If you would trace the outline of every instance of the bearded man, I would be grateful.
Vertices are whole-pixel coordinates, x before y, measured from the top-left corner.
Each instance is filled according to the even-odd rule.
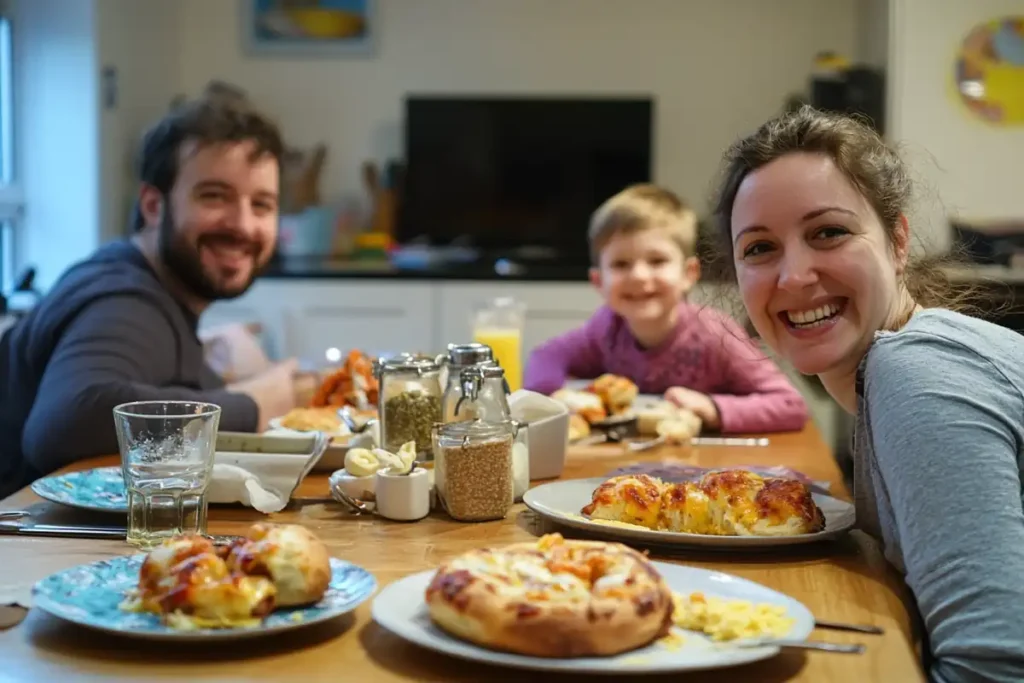
[[[277,237],[279,178],[284,147],[278,127],[242,98],[208,97],[181,106],[155,125],[144,137],[139,163],[139,187],[132,238],[104,245],[89,258],[68,269],[45,298],[0,339],[0,498],[57,469],[79,459],[118,452],[112,409],[118,404],[135,401],[180,400],[215,403],[221,407],[220,429],[231,431],[255,431],[293,406],[293,361],[278,364],[254,378],[228,387],[206,364],[197,331],[199,316],[213,301],[241,296],[272,257]]]

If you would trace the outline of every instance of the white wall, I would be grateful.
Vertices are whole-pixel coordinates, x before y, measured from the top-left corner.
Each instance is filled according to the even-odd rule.
[[[857,47],[854,57],[858,62],[877,68],[885,69],[888,65],[890,32],[889,28],[890,0],[858,0],[856,9],[857,15]]]
[[[23,187],[25,203],[24,219],[19,223],[17,264],[35,264],[38,284],[47,288],[69,262],[89,253],[97,244],[100,217],[98,112],[96,104],[96,57],[94,4],[88,0],[17,0],[12,9],[14,50],[16,126],[15,162],[16,174]]]
[[[211,77],[236,82],[280,119],[290,143],[305,146],[324,141],[330,149],[320,189],[329,201],[361,190],[359,167],[364,160],[401,155],[400,121],[403,95],[409,91],[459,93],[651,93],[657,98],[655,178],[678,189],[691,201],[703,205],[724,148],[738,135],[780,110],[787,93],[804,89],[814,53],[830,49],[852,55],[856,47],[856,0],[630,0],[379,0],[379,48],[373,58],[256,58],[240,53],[239,4],[236,0],[183,0],[182,85],[189,94],[197,94]]]
[[[100,71],[111,66],[117,73],[117,98],[113,107],[102,106],[101,119],[101,160],[102,196],[100,241],[124,235],[136,188],[133,166],[142,132],[166,112],[172,99],[179,92],[180,16],[180,5],[164,0],[97,0],[97,38]]]
[[[988,126],[969,113],[952,90],[954,62],[959,42],[975,24],[1005,15],[1024,15],[1024,0],[892,0],[891,26],[895,35],[890,52],[891,104],[890,114],[891,136],[903,143],[922,183],[915,226],[920,236],[935,249],[947,248],[951,237],[947,215],[953,214],[972,219],[1024,218],[1024,192],[1021,187],[1024,167],[1024,127],[1004,128]]]
[[[16,171],[25,194],[25,214],[19,230],[16,270],[28,265],[37,266],[39,287],[47,289],[68,265],[87,256],[100,244],[124,233],[128,202],[134,185],[130,177],[130,160],[142,129],[164,111],[179,87],[179,5],[161,0],[13,0],[15,58],[16,138]],[[103,106],[101,75],[107,65],[116,68],[118,96],[113,108]]]

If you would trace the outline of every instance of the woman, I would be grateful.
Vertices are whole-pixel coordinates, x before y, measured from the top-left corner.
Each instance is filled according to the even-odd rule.
[[[870,129],[855,120],[806,108],[769,122],[730,149],[716,208],[719,229],[750,320],[763,340],[804,374],[816,374],[837,403],[856,416],[854,451],[854,495],[859,525],[882,542],[888,560],[902,573],[917,602],[929,641],[929,676],[936,681],[1024,681],[1024,501],[1022,497],[1022,450],[1024,446],[1024,336],[958,312],[958,302],[938,274],[909,258],[911,180],[899,156]]]

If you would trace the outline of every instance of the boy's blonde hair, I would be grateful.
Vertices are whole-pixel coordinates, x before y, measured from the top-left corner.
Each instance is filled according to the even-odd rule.
[[[672,191],[653,184],[636,184],[627,188],[605,201],[593,214],[588,231],[591,258],[594,265],[599,265],[601,251],[615,235],[631,233],[649,229],[660,229],[665,231],[681,249],[685,258],[695,255],[697,235],[697,217],[695,211]]]

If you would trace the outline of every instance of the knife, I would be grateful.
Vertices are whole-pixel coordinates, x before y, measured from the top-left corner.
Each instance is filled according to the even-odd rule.
[[[6,522],[0,522],[0,535],[16,535],[62,537],[97,538],[114,538],[122,540],[126,538],[126,527],[89,526],[72,526],[45,524],[39,524],[23,525]]]

